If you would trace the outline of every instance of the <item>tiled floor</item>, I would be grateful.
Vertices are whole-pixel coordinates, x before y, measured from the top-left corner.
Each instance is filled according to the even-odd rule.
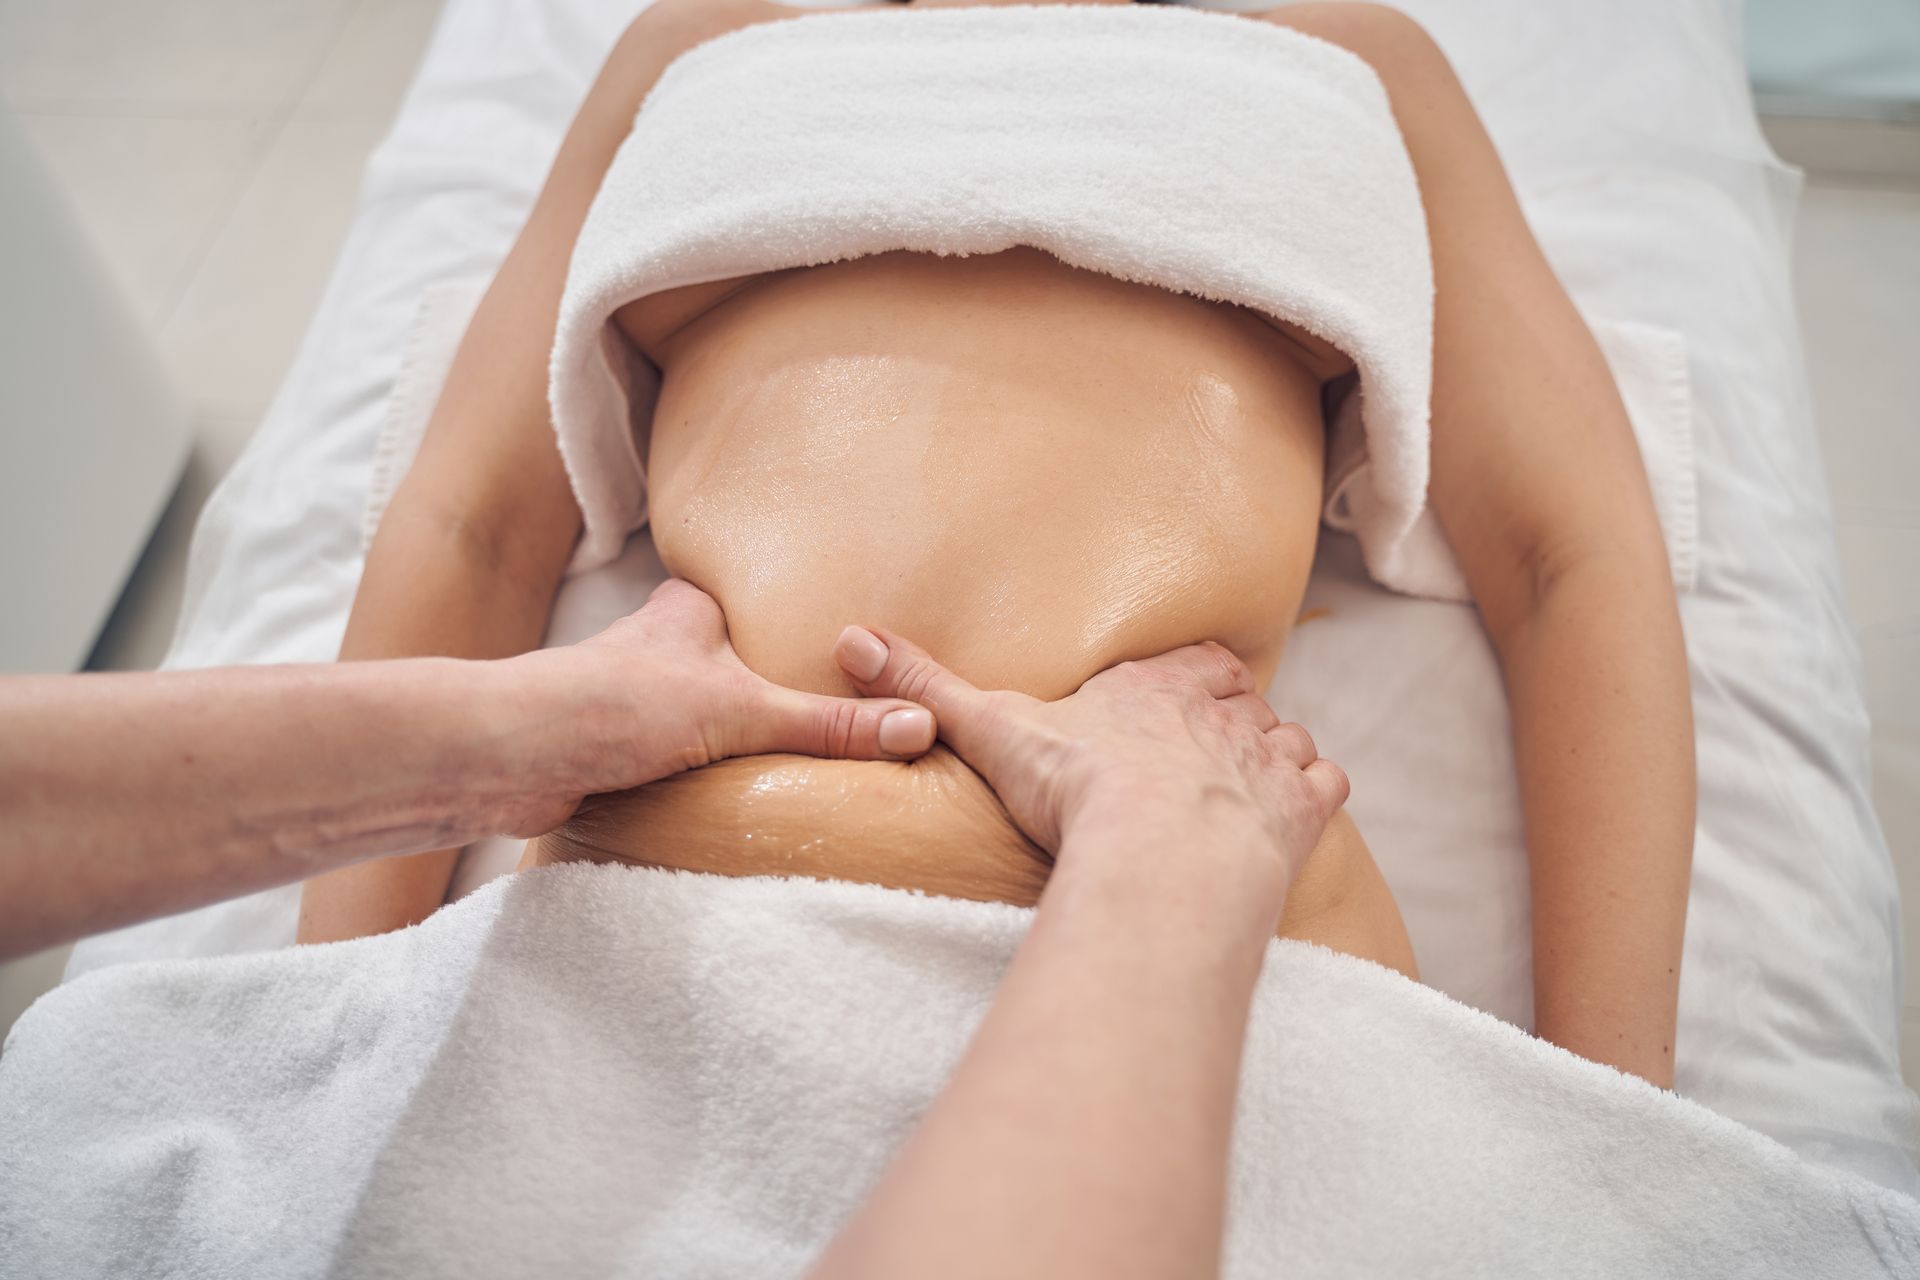
[[[152,666],[167,648],[193,515],[256,426],[299,342],[346,228],[365,161],[392,119],[439,10],[439,0],[0,0],[0,86],[155,339],[196,415],[197,441],[185,482],[94,658],[111,669]]]
[[[166,651],[183,582],[187,541],[198,509],[254,430],[295,352],[346,230],[365,161],[392,119],[433,26],[441,0],[0,0],[0,90],[68,196],[137,315],[145,320],[195,415],[196,443],[185,478],[94,655],[94,665],[116,669],[152,668]],[[65,949],[0,966],[0,1034],[62,971]]]
[[[189,474],[95,654],[97,666],[149,668],[167,648],[193,515],[251,433],[292,356],[344,233],[365,157],[386,129],[429,32],[440,0],[0,0],[0,86],[64,186],[195,409],[199,436]],[[1875,726],[1877,796],[1906,889],[1910,1000],[1905,1051],[1910,1080],[1920,1081],[1920,795],[1896,789],[1893,777],[1920,778],[1920,338],[1920,186],[1823,183],[1817,173],[1807,193],[1799,238],[1799,289],[1853,612],[1859,625]],[[0,966],[0,1029],[59,976],[60,953]]]

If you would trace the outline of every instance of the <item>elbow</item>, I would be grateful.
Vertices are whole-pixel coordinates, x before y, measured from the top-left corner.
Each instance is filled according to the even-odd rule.
[[[408,495],[403,489],[381,521],[369,556],[417,564],[426,559],[451,560],[487,581],[548,596],[558,587],[579,532],[578,516],[566,521],[551,511],[537,514],[518,510],[512,505],[440,500],[428,495]]]
[[[1677,607],[1667,549],[1656,528],[1649,538],[1624,529],[1582,537],[1540,538],[1516,545],[1500,570],[1475,583],[1475,593],[1491,638],[1503,653],[1523,643],[1542,618],[1573,608],[1595,622],[1609,616],[1653,622],[1662,612],[1677,619]]]
[[[1664,542],[1656,532],[1653,537],[1636,537],[1625,531],[1540,545],[1525,556],[1526,589],[1530,604],[1536,609],[1571,581],[1614,580],[1671,594],[1671,567]]]

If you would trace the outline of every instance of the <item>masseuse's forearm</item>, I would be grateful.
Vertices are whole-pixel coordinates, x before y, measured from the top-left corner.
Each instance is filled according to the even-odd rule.
[[[1671,1086],[1678,983],[1694,831],[1695,769],[1685,646],[1664,562],[1625,557],[1584,561],[1554,580],[1532,612],[1500,639],[1512,706],[1531,869],[1536,1031],[1573,1052]]]
[[[1122,842],[1142,839],[1137,831],[1072,836],[992,1006],[956,1073],[862,1211],[820,1263],[816,1277],[967,1276],[1194,1277],[1218,1273],[1228,1148],[1245,1027],[1254,982],[1277,916],[1276,894],[1247,886],[1232,868],[1271,863],[1271,857],[1195,858],[1193,831],[1126,857]]]
[[[569,757],[584,737],[561,723],[569,709],[522,693],[520,675],[509,664],[420,660],[331,666],[266,667],[219,671],[13,678],[0,683],[0,956],[24,953],[68,938],[312,875],[372,855],[441,847],[488,835],[538,788],[584,763]]]
[[[484,523],[439,515],[440,498],[419,494],[433,475],[412,475],[390,510],[371,551],[339,654],[343,662],[418,656],[499,659],[540,645],[571,540],[571,525],[549,532],[550,521],[520,520],[520,529],[505,547],[483,533]],[[319,878],[303,892],[298,937],[303,942],[331,941],[393,930],[422,920],[444,903],[459,849],[448,848],[357,865]],[[517,560],[502,558],[508,548]]]

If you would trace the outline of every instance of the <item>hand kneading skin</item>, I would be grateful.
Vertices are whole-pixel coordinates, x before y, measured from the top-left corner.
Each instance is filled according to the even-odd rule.
[[[1246,312],[1076,270],[1032,249],[963,260],[902,253],[658,294],[621,312],[625,335],[666,373],[655,413],[648,467],[654,537],[666,566],[722,602],[734,647],[752,669],[778,683],[814,692],[856,692],[829,656],[841,628],[853,620],[915,637],[972,684],[1056,699],[1113,665],[1211,638],[1244,657],[1262,685],[1271,675],[1302,594],[1316,536],[1321,488],[1322,381],[1343,371],[1340,355]],[[529,853],[531,863],[584,858],[716,872],[828,876],[1023,905],[1035,901],[1051,867],[976,773],[943,746],[909,766],[762,756],[730,761],[593,802]],[[1341,819],[1289,901],[1283,928],[1412,971],[1396,908],[1349,822]]]
[[[1695,799],[1687,670],[1666,551],[1631,428],[1599,350],[1535,242],[1486,132],[1438,46],[1401,13],[1369,3],[1295,4],[1245,20],[1162,7],[1079,6],[808,17],[764,0],[661,0],[631,25],[586,100],[521,236],[469,328],[415,464],[389,507],[369,557],[342,656],[435,652],[483,656],[538,644],[564,567],[604,562],[644,515],[667,566],[719,600],[743,661],[770,681],[844,692],[825,654],[845,623],[908,634],[974,684],[1057,698],[1108,665],[1211,638],[1265,677],[1274,669],[1313,554],[1327,410],[1351,385],[1346,360],[1284,323],[1310,323],[1355,362],[1372,462],[1381,535],[1432,514],[1498,652],[1509,693],[1529,858],[1536,1030],[1560,1046],[1669,1083]],[[969,769],[940,751],[914,766],[739,762],[593,804],[531,858],[591,857],[744,873],[846,877],[958,895],[1030,900],[1048,869]],[[1114,38],[1064,65],[1091,96],[1031,94],[1033,41],[915,64],[947,77],[896,84],[895,61],[823,56],[795,65],[894,93],[897,113],[870,112],[871,135],[833,128],[776,64],[795,32],[862,34],[861,56],[947,49],[950,34],[1029,33],[1054,61],[1073,37]],[[1282,930],[1411,968],[1397,913],[1349,822],[1337,817],[1290,895]],[[444,900],[450,854],[310,884],[303,938],[352,936],[417,920]],[[1161,192],[1157,216],[1128,222],[1109,193],[1120,157],[1137,189]],[[1379,582],[1411,538],[1369,549],[1364,520],[1354,527]],[[1080,235],[1060,234],[1053,191],[1078,200]],[[1186,27],[1211,52],[1195,63],[1160,37]],[[652,395],[651,427],[631,435],[628,393]],[[771,208],[797,173],[814,208]],[[1167,101],[1168,84],[1200,68],[1202,89]],[[600,231],[652,228],[618,252]],[[568,264],[600,267],[576,292]]]
[[[866,623],[910,635],[974,683],[1058,698],[1107,666],[1211,638],[1236,652],[1264,682],[1276,665],[1311,563],[1322,489],[1323,388],[1350,370],[1341,353],[1250,311],[1077,269],[1032,248],[952,257],[873,250],[822,266],[742,272],[632,294],[595,341],[626,345],[662,376],[643,448],[651,533],[668,568],[720,602],[738,656],[758,675],[803,690],[849,689],[828,655],[844,624]],[[615,48],[559,153],[539,201],[468,330],[415,463],[389,506],[368,558],[342,657],[425,651],[484,656],[536,645],[584,523],[558,452],[547,391],[571,256],[644,98],[676,56],[726,32],[795,15],[761,0],[668,0],[645,11]],[[777,755],[697,770],[683,782],[588,801],[575,821],[531,847],[528,860],[613,859],[719,872],[837,877],[974,898],[1032,902],[1049,869],[972,770],[939,748],[916,769],[836,769]],[[1340,816],[1290,896],[1284,930],[1413,969],[1399,915],[1351,822]],[[312,882],[303,897],[302,940],[354,937],[420,920],[445,898],[452,852],[365,866]]]

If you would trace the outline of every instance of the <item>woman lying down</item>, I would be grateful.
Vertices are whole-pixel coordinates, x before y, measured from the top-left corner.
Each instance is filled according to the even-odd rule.
[[[1512,706],[1531,871],[1536,1031],[1568,1049],[1669,1086],[1695,792],[1685,658],[1663,542],[1633,436],[1606,364],[1530,235],[1494,150],[1441,53],[1411,20],[1370,4],[1301,4],[1246,17],[1108,2],[1025,6],[914,3],[806,13],[762,0],[660,0],[622,36],[569,132],[535,208],[468,330],[420,450],[374,541],[340,656],[501,656],[540,644],[562,576],[606,562],[646,522],[666,568],[717,599],[740,658],[770,681],[820,693],[857,691],[829,655],[844,624],[858,619],[913,638],[968,683],[1057,700],[1111,666],[1207,639],[1228,647],[1266,687],[1297,614],[1329,497],[1385,587],[1426,593],[1457,564],[1499,653]],[[736,875],[833,877],[973,899],[1034,903],[1051,864],[981,777],[941,746],[912,763],[747,756],[594,801],[527,850],[528,863],[591,859]],[[1415,974],[1415,959],[1394,901],[1351,820],[1340,813],[1303,867],[1278,930]],[[307,942],[367,935],[419,921],[445,901],[456,852],[357,865],[306,885],[299,935]]]

